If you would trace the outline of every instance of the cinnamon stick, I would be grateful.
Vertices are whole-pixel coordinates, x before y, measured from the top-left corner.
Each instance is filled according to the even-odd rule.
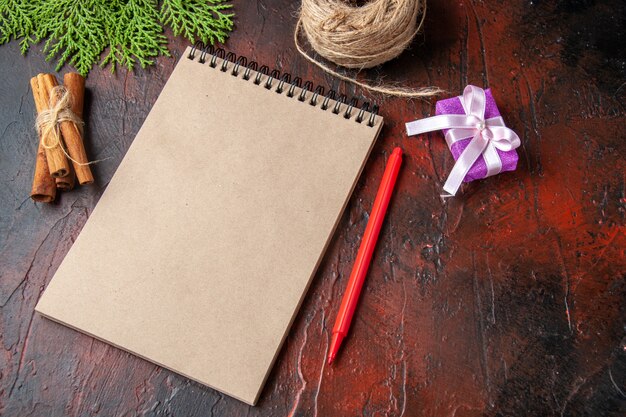
[[[67,89],[72,95],[72,105],[71,109],[78,117],[82,119],[83,115],[83,111],[85,88],[85,78],[78,73],[66,73],[64,76],[64,85]]]
[[[65,177],[69,172],[69,163],[63,151],[61,141],[59,137],[59,143],[54,147],[45,146],[44,148],[50,172],[53,177]],[[55,76],[51,74],[38,74],[37,81],[39,85],[38,93],[39,106],[43,109],[49,109],[50,98],[50,94],[52,90],[58,83]],[[52,143],[53,139],[49,136],[54,135],[53,131],[43,132],[42,142],[48,144]]]
[[[49,203],[55,200],[56,194],[56,187],[55,180],[50,174],[46,157],[45,151],[40,138],[38,146],[32,187],[30,197],[35,201]],[[39,114],[43,109],[39,100],[39,85],[36,77],[32,77],[30,81],[32,91],[37,111]]]
[[[63,177],[58,177],[54,179],[56,183],[56,188],[61,191],[69,191],[74,188],[76,179],[76,175],[70,166],[70,171],[67,176]]]
[[[81,185],[90,184],[95,182],[89,165],[87,165],[88,161],[81,133],[77,126],[72,122],[66,121],[59,124],[67,150],[73,160],[72,164],[78,180]],[[71,103],[72,103],[71,109],[76,115],[82,119],[85,87],[85,79],[79,73],[69,73],[64,76],[64,84],[72,97]]]

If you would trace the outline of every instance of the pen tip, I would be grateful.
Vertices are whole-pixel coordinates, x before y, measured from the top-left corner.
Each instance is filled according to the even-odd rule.
[[[328,352],[328,357],[327,362],[329,366],[335,359],[337,355],[339,347],[343,338],[342,334],[338,332],[334,332],[332,336]]]

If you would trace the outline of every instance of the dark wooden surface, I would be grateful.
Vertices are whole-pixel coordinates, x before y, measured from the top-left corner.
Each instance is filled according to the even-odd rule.
[[[82,228],[172,70],[187,42],[170,36],[174,58],[161,58],[155,67],[130,73],[95,69],[89,74],[86,118],[89,156],[105,160],[94,167],[97,184],[63,194],[56,205],[36,205],[28,198],[36,150],[29,76],[53,69],[36,49],[23,58],[15,42],[0,48],[0,415],[5,416],[518,416],[623,416],[626,412],[626,295],[624,251],[625,183],[626,5],[619,0],[519,1],[430,1],[425,31],[399,59],[363,74],[409,85],[435,84],[457,95],[467,83],[491,87],[507,124],[522,137],[518,170],[465,186],[460,196],[443,204],[438,195],[453,162],[440,133],[409,139],[403,133],[404,122],[432,114],[435,103],[386,98],[381,104],[387,125],[374,150],[257,405],[253,408],[34,314],[33,307]],[[297,55],[291,39],[297,1],[236,1],[237,27],[226,46],[232,51],[351,94],[363,94],[335,81]],[[398,144],[405,149],[406,158],[352,330],[335,367],[323,366],[332,324],[389,151]]]

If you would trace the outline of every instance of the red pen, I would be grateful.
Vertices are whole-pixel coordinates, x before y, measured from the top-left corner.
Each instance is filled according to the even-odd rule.
[[[344,295],[332,333],[328,357],[328,364],[332,363],[336,356],[342,341],[347,334],[370,263],[372,256],[401,165],[402,161],[402,148],[396,147],[393,151],[387,163],[372,209]]]

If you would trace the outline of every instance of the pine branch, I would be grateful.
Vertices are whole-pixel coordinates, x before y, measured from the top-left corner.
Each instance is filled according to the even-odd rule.
[[[31,2],[20,0],[0,0],[0,45],[7,43],[14,39],[24,38],[20,43],[22,53],[25,54],[32,40],[30,36],[34,30],[34,25],[32,17],[34,6]]]
[[[163,29],[159,22],[158,7],[156,0],[116,0],[112,2],[119,11],[112,14],[107,24],[107,31],[110,41],[109,52],[101,64],[102,67],[111,64],[112,73],[117,64],[125,66],[131,71],[137,62],[143,68],[154,63],[152,58],[162,55],[171,56],[166,46],[167,40],[163,33]]]
[[[107,37],[105,32],[106,18],[113,11],[110,7],[110,3],[96,0],[45,0],[37,6],[37,16],[39,23],[36,28],[35,35],[35,42],[48,38],[44,45],[44,52],[47,52],[47,61],[58,56],[57,71],[66,63],[73,65],[80,74],[86,75],[107,45]]]
[[[224,0],[0,0],[0,45],[19,38],[23,55],[31,44],[45,41],[43,49],[47,60],[57,59],[57,71],[65,64],[73,65],[84,76],[98,62],[103,51],[108,47],[108,53],[101,62],[101,66],[111,65],[111,70],[115,71],[116,66],[124,66],[131,70],[138,64],[142,67],[153,64],[156,56],[170,54],[167,48],[167,39],[163,33],[163,25],[170,25],[175,35],[181,34],[192,42],[199,39],[206,43],[224,42],[233,27],[232,14],[224,13],[233,6]]]
[[[213,44],[217,41],[223,43],[233,27],[232,14],[227,14],[222,11],[231,8],[232,4],[225,3],[225,0],[163,0],[161,11],[162,22],[170,26],[175,35],[182,35],[194,44],[197,39],[205,43]]]

